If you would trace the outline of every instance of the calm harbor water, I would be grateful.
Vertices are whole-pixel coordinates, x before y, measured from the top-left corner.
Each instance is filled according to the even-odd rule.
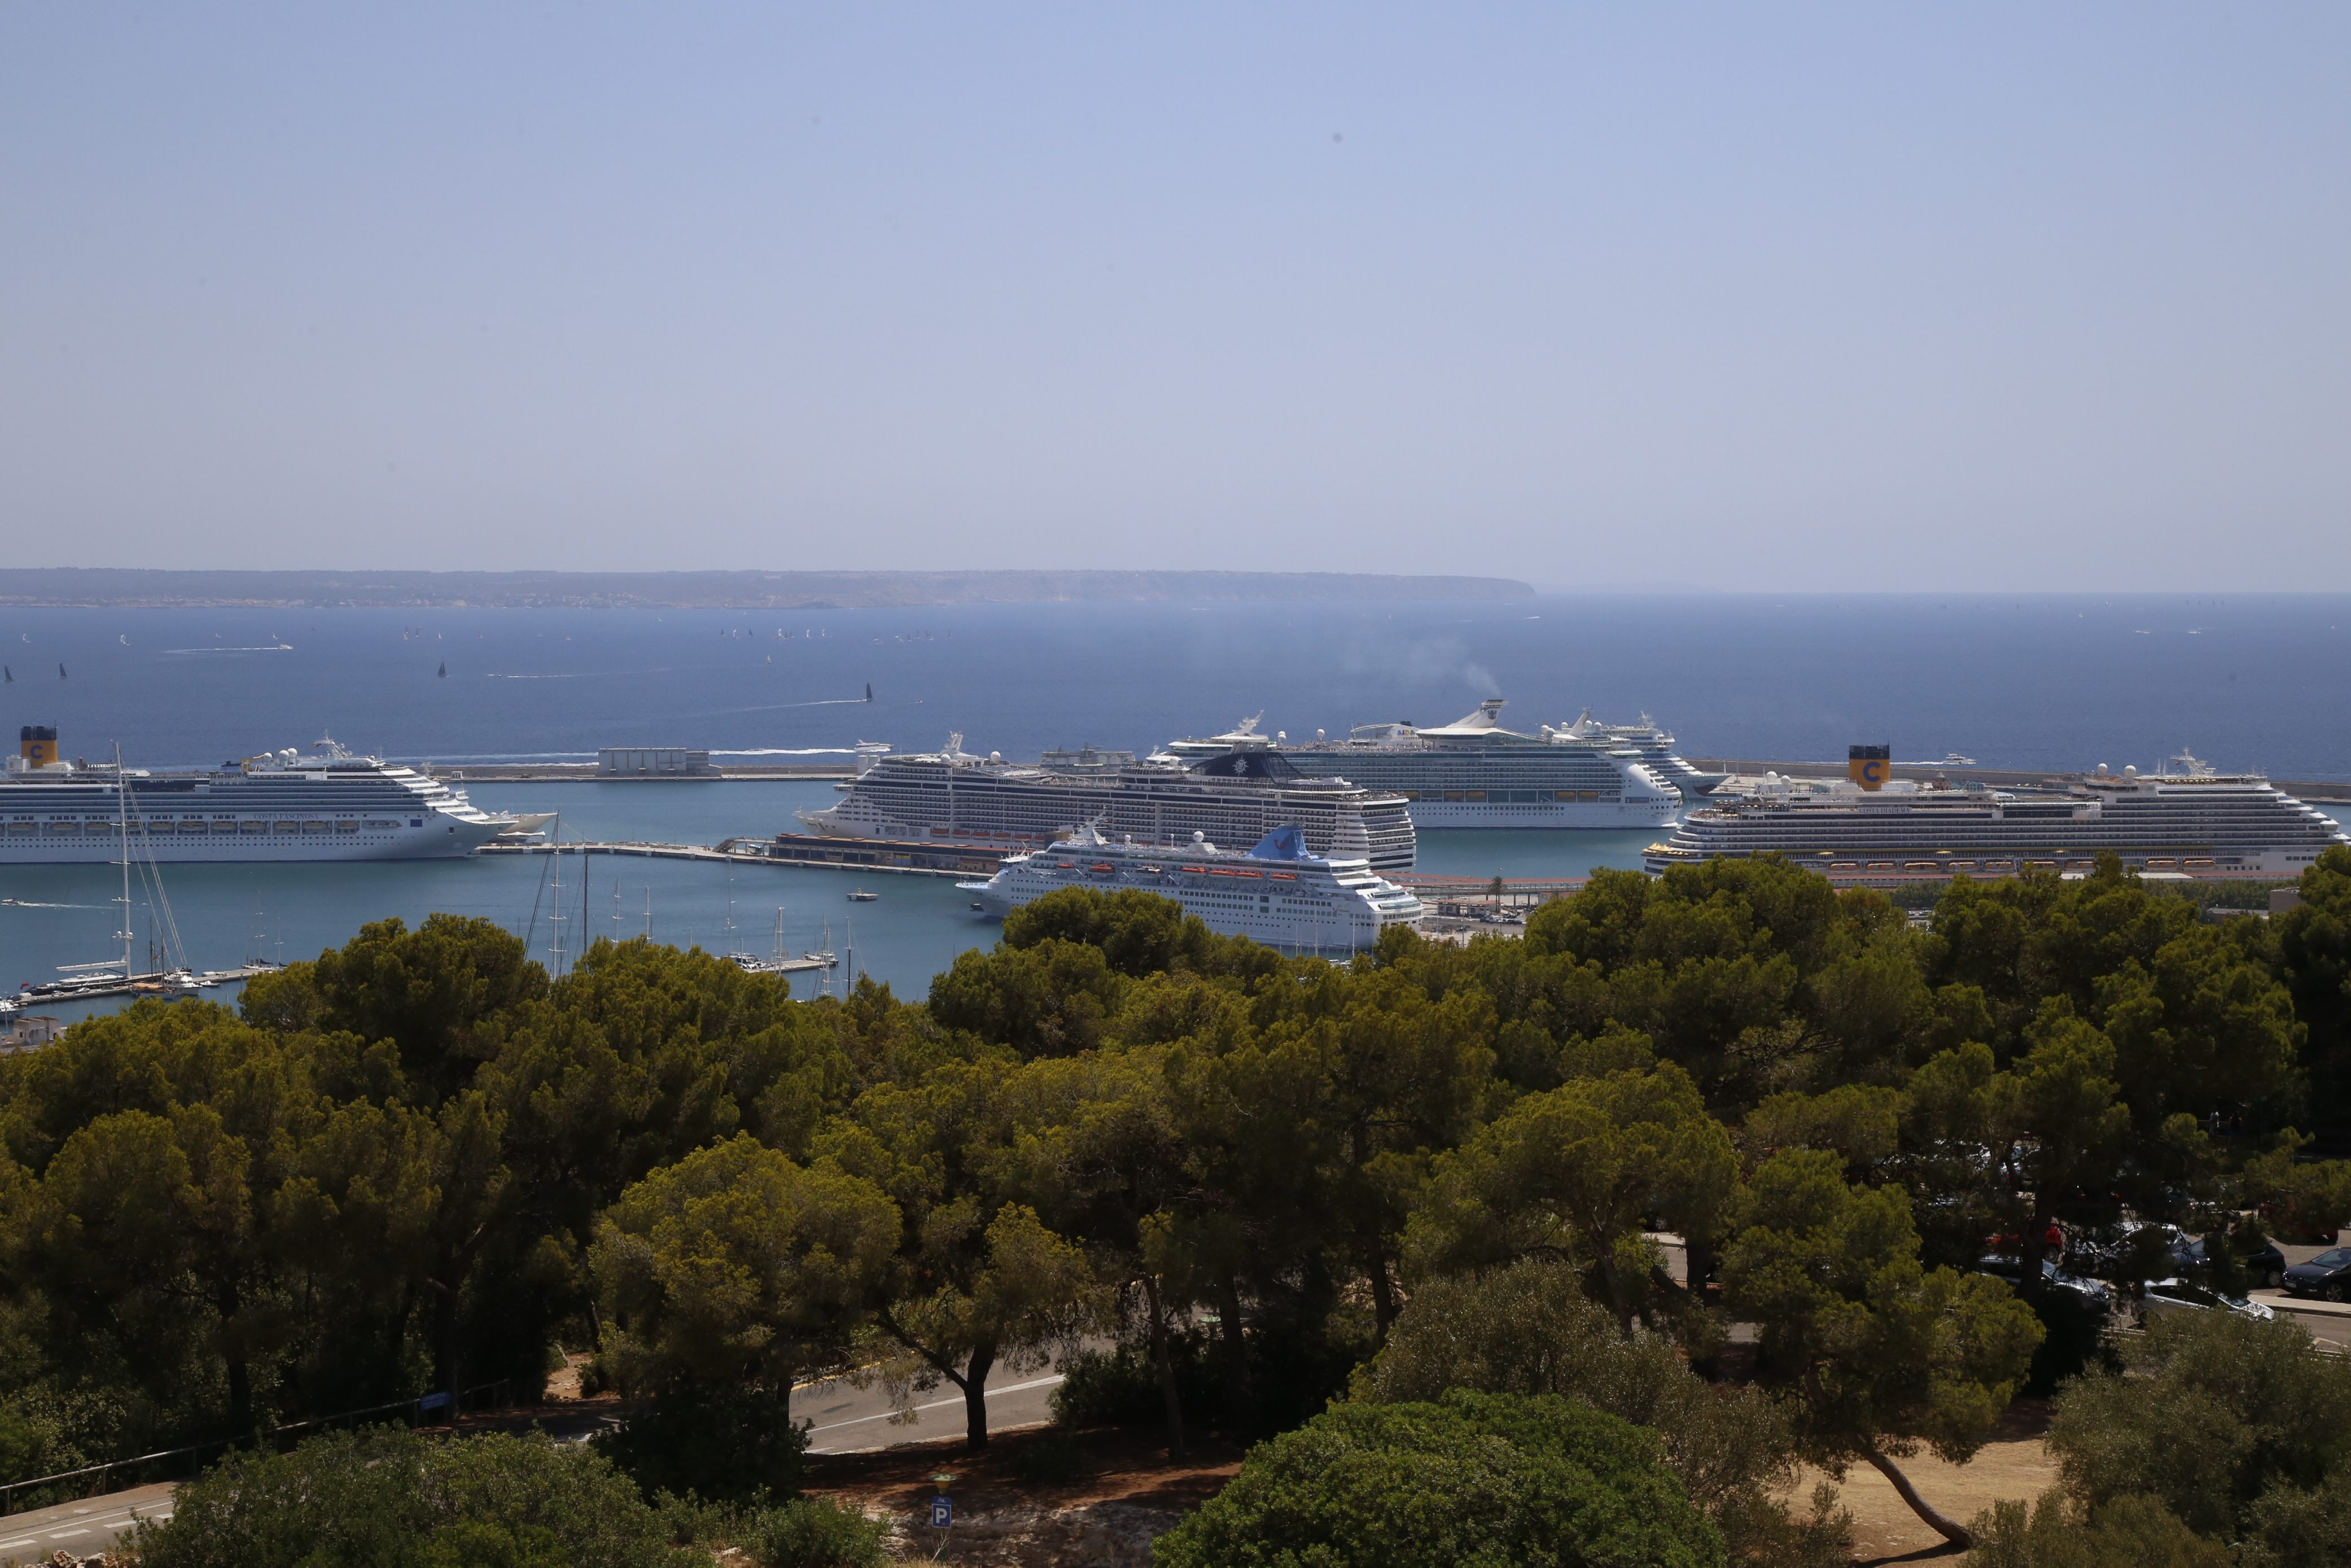
[[[842,754],[860,738],[927,749],[958,730],[970,749],[1030,757],[1044,746],[1091,743],[1144,750],[1176,735],[1213,733],[1249,713],[1296,737],[1380,719],[1447,720],[1499,694],[1514,726],[1649,712],[1678,732],[1685,754],[1825,758],[1853,740],[1890,740],[1902,758],[1961,752],[1996,768],[2146,764],[2179,749],[2284,778],[2351,779],[2351,598],[1544,598],[1488,604],[1018,605],[865,611],[0,610],[0,725],[56,724],[66,755],[102,756],[118,738],[133,766],[199,765],[333,734],[356,748],[415,761],[586,758],[600,745],[686,745],[739,756]],[[945,880],[871,878],[879,904],[848,904],[848,873],[595,858],[588,865],[586,929],[768,953],[781,907],[786,947],[846,946],[854,920],[858,967],[915,996],[963,947],[993,938]],[[550,937],[541,857],[495,857],[444,864],[167,867],[166,890],[189,956],[200,967],[316,954],[372,919],[453,910],[529,930],[543,957]],[[675,785],[482,784],[472,791],[485,805],[563,811],[565,836],[700,842],[789,827],[791,809],[832,798],[825,783],[725,782]],[[7,987],[108,955],[113,871],[1,866],[0,974]],[[1649,833],[1425,833],[1422,869],[1461,875],[1556,875],[1635,863]],[[565,861],[566,932],[580,930],[579,861]],[[134,923],[143,947],[154,921],[142,896]]]

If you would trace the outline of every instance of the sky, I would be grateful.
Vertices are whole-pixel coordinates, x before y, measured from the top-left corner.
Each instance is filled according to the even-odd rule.
[[[1576,590],[2351,590],[2351,6],[2326,4],[1616,5],[236,5],[0,6],[0,559],[13,565],[501,569],[1147,567],[1477,572]]]

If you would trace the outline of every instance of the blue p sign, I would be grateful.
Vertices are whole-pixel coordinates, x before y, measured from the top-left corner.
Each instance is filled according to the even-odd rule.
[[[944,1530],[950,1527],[952,1520],[952,1505],[949,1498],[942,1495],[932,1498],[930,1508],[930,1523],[933,1528]]]

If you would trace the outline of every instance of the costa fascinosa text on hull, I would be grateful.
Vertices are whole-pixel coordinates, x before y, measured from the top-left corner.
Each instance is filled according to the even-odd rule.
[[[500,833],[538,823],[474,807],[464,793],[407,768],[352,755],[329,739],[315,742],[307,757],[290,748],[201,772],[162,773],[64,762],[57,754],[56,731],[46,727],[23,727],[19,751],[0,777],[0,863],[105,863],[120,859],[127,835],[139,857],[161,862],[296,862],[441,859],[465,856]]]

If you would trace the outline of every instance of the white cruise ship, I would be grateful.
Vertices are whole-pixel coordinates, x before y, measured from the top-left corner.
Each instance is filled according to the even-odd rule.
[[[1923,786],[1907,779],[1874,785],[1860,780],[1866,758],[1855,761],[1855,779],[1823,782],[1767,777],[1739,797],[1687,813],[1670,838],[1650,845],[1644,861],[1651,872],[1719,857],[1776,852],[1839,881],[1887,883],[1963,875],[1997,877],[2027,872],[2086,873],[2101,852],[2113,852],[2134,871],[2160,874],[2281,878],[2297,876],[2329,848],[2351,841],[2333,821],[2256,775],[2222,775],[2183,755],[2181,769],[2142,775],[2133,767],[2113,774],[2103,766],[2045,793]]]
[[[1388,925],[1416,925],[1426,911],[1416,894],[1379,876],[1364,858],[1323,858],[1308,852],[1301,830],[1293,825],[1276,828],[1247,852],[1220,848],[1201,835],[1176,848],[1109,841],[1088,825],[1053,847],[1013,857],[988,881],[957,883],[987,916],[996,918],[1061,887],[1081,886],[1108,892],[1136,887],[1175,901],[1222,936],[1242,935],[1270,946],[1322,953],[1367,949]]]
[[[1166,751],[1176,758],[1252,751],[1277,756],[1307,777],[1344,778],[1364,788],[1394,792],[1406,799],[1415,825],[1423,829],[1644,829],[1669,824],[1683,804],[1682,788],[1656,766],[1648,753],[1671,758],[1672,738],[1648,726],[1635,741],[1584,716],[1572,727],[1544,727],[1533,737],[1500,727],[1501,699],[1490,699],[1452,725],[1423,728],[1404,722],[1357,727],[1345,740],[1290,741],[1285,733],[1265,737],[1252,717],[1222,736],[1170,742]],[[1689,779],[1719,782],[1681,764]]]
[[[120,860],[126,829],[134,857],[161,862],[359,861],[452,858],[465,855],[498,834],[530,824],[474,807],[464,793],[407,768],[352,755],[329,738],[314,743],[307,756],[290,747],[202,772],[162,774],[58,760],[54,729],[25,726],[18,752],[0,777],[0,863],[106,863]]]
[[[797,811],[801,823],[818,834],[987,849],[1001,855],[1050,844],[1092,821],[1115,837],[1151,845],[1188,843],[1196,833],[1225,842],[1256,841],[1279,826],[1297,824],[1312,854],[1363,860],[1382,873],[1411,870],[1416,850],[1413,821],[1402,798],[1362,789],[1343,779],[1305,777],[1281,758],[1260,750],[1228,751],[1186,763],[1171,758],[1134,762],[1129,754],[1094,753],[1100,766],[1015,764],[964,752],[959,734],[937,753],[897,755],[860,747],[858,774],[831,808]]]

